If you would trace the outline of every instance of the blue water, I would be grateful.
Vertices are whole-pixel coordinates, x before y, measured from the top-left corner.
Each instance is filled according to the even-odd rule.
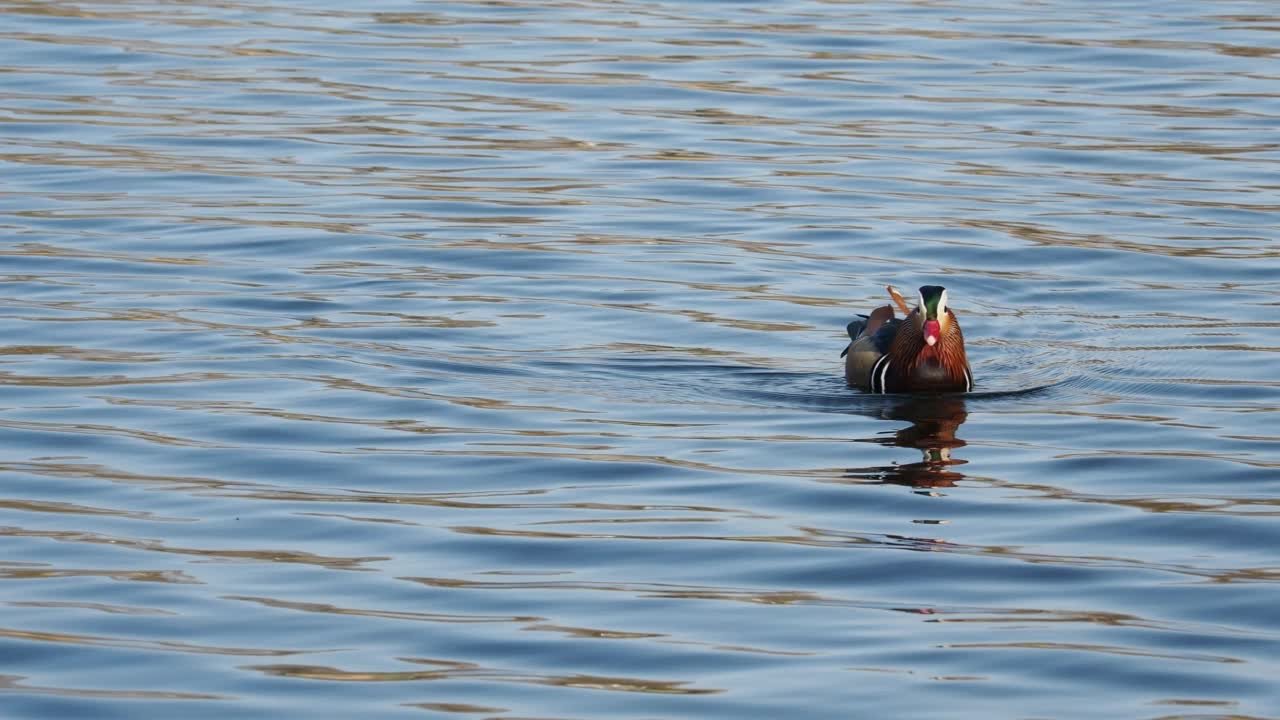
[[[0,714],[6,718],[115,717],[713,718],[1280,717],[1280,460],[1277,307],[1280,303],[1280,12],[1273,3],[621,2],[188,4],[96,1],[0,4]],[[905,289],[942,283],[964,330],[978,387],[966,397],[867,396],[845,387],[839,355],[848,319],[886,301],[886,283]]]

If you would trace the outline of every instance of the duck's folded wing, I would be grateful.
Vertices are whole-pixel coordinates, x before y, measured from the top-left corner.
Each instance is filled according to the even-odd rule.
[[[874,333],[870,334],[864,331],[858,339],[852,342],[846,350],[845,365],[845,377],[850,384],[866,390],[870,389],[877,392],[882,392],[883,380],[881,380],[881,388],[877,388],[872,377],[881,362],[885,358],[899,329],[901,320],[891,319],[882,324]]]
[[[859,314],[857,318],[847,324],[847,332],[850,338],[850,344],[841,353],[841,357],[845,357],[853,343],[859,336],[862,330],[866,325],[869,316]]]
[[[901,320],[891,317],[873,331],[868,331],[867,336],[877,352],[882,355],[887,354],[898,332]]]
[[[860,339],[879,335],[885,328],[890,326],[897,327],[892,307],[886,305],[876,308],[869,316],[859,314],[857,318],[850,322],[847,326],[847,332],[851,340],[850,345],[841,353],[841,357],[845,356]],[[887,351],[887,342],[882,352]],[[892,334],[888,337],[892,339]]]

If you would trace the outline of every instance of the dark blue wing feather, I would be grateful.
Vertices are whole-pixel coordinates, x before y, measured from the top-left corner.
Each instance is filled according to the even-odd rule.
[[[901,320],[896,317],[885,322],[876,332],[872,337],[874,343],[877,350],[882,354],[887,354],[894,338],[898,331]]]
[[[891,318],[884,322],[871,337],[878,352],[886,354],[898,329],[899,318]],[[847,332],[852,342],[858,339],[869,320],[869,315],[859,314],[857,318],[847,324]],[[841,357],[846,356],[851,345],[842,350]]]

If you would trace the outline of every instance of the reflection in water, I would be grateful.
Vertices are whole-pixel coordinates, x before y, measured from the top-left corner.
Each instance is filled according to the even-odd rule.
[[[1075,696],[1124,715],[1275,714],[1279,526],[1276,235],[1276,14],[1268,3],[983,3],[373,2],[1,2],[0,384],[1,718],[424,715],[433,718],[835,717],[1058,716]],[[952,398],[857,394],[839,376],[839,336],[851,310],[879,302],[886,283],[947,285],[959,298],[981,392]]]
[[[849,469],[845,476],[860,479],[870,479],[917,488],[951,487],[965,477],[951,468],[968,462],[952,456],[952,449],[962,447],[967,443],[956,437],[956,432],[967,416],[965,401],[961,396],[942,395],[938,396],[905,396],[891,399],[880,415],[887,419],[908,421],[912,425],[895,431],[890,435],[883,434],[855,441],[877,443],[882,445],[915,448],[921,451],[923,457],[917,462]]]

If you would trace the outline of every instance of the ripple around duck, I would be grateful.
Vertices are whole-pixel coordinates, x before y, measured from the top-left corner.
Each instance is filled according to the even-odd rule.
[[[628,358],[579,364],[570,362],[554,363],[555,371],[585,382],[607,386],[616,397],[643,399],[661,396],[664,402],[746,404],[781,409],[874,414],[888,406],[912,398],[926,398],[930,395],[896,394],[870,394],[847,386],[840,368],[835,362],[829,372],[765,369],[748,365],[669,358]],[[1063,400],[1087,391],[1091,384],[1084,374],[1072,371],[1063,354],[1014,348],[998,360],[981,365],[976,370],[994,378],[990,381],[981,378],[979,388],[971,393],[941,395],[977,402],[1003,400]]]

